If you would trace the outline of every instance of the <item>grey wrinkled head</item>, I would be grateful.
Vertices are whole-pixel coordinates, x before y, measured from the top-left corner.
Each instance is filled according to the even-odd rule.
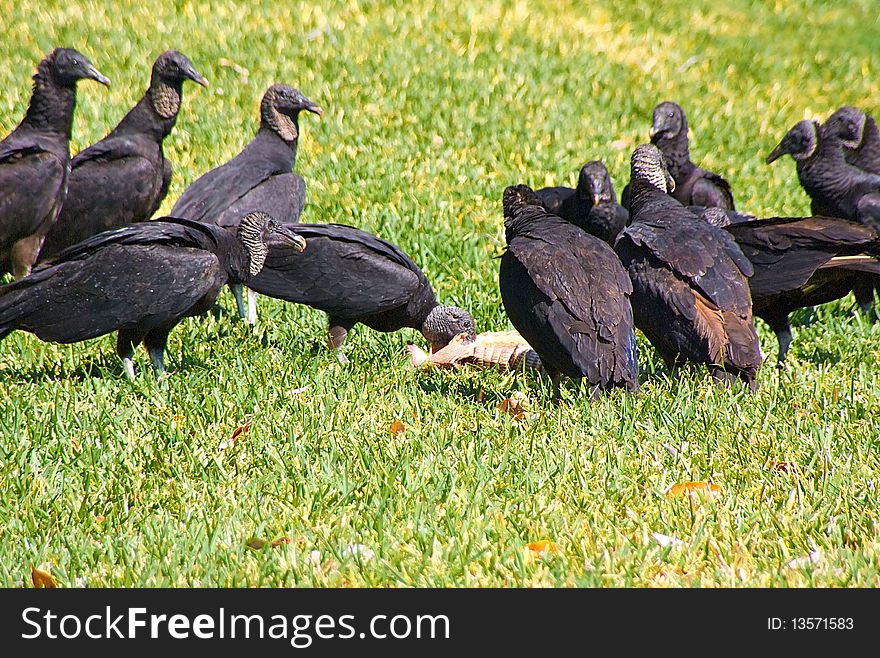
[[[255,276],[260,273],[265,262],[268,252],[268,242],[275,236],[279,237],[296,251],[301,252],[306,248],[306,242],[302,237],[295,233],[291,227],[280,223],[266,213],[257,211],[247,214],[240,222],[237,233],[239,239],[247,251],[249,260],[248,270],[249,276]]]
[[[304,110],[323,117],[323,109],[308,99],[298,90],[288,85],[282,84],[274,84],[267,89],[261,101],[261,120],[263,124],[271,128],[283,139],[287,141],[295,141],[298,137],[298,119],[300,112]]]
[[[657,189],[665,193],[671,193],[675,188],[675,183],[668,170],[664,157],[659,149],[654,144],[645,144],[636,147],[631,156],[631,180],[641,182]]]
[[[528,185],[521,184],[505,187],[502,198],[505,219],[511,218],[517,210],[525,206],[534,206],[543,207],[539,199],[535,193]]]
[[[578,195],[585,200],[589,198],[594,206],[603,203],[609,203],[614,201],[614,191],[610,175],[604,164],[600,161],[590,161],[583,165],[580,171],[577,187]]]
[[[862,141],[867,117],[865,113],[857,108],[845,105],[833,113],[821,127],[822,134],[837,138],[848,148],[853,149],[858,148]]]
[[[709,224],[716,227],[721,228],[725,227],[731,224],[730,217],[724,209],[716,207],[706,207],[701,214],[701,218]]]
[[[109,87],[110,81],[97,70],[86,57],[74,49],[62,48],[56,48],[43,60],[38,68],[42,72],[48,72],[58,85],[74,88],[78,80],[85,79],[91,79]]]
[[[458,307],[446,305],[437,305],[429,314],[422,325],[421,333],[431,344],[433,352],[443,348],[456,336],[463,333],[467,335],[468,343],[476,339],[475,321],[467,311]]]
[[[687,124],[686,119],[683,109],[676,103],[667,101],[659,104],[654,108],[653,115],[652,126],[649,132],[649,136],[652,142],[656,144],[660,140],[667,139],[672,139],[684,131],[686,134]]]
[[[789,130],[780,142],[767,157],[766,162],[770,164],[785,154],[789,154],[797,161],[805,160],[812,156],[818,147],[819,133],[819,125],[814,121],[804,120],[799,122]]]
[[[162,53],[155,61],[152,68],[152,82],[159,80],[177,87],[185,80],[189,80],[207,88],[208,82],[194,67],[188,57],[176,50],[169,50]]]

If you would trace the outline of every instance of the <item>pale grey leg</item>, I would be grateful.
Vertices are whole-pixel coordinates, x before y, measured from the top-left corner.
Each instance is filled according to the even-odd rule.
[[[247,287],[248,306],[247,323],[251,325],[255,325],[257,320],[257,293]]]
[[[136,379],[133,361],[131,357],[125,357],[123,360],[124,369],[126,374],[130,380],[134,381]]]
[[[245,306],[243,296],[243,286],[240,284],[228,284],[234,296],[236,302],[238,314],[240,319],[246,319],[248,316]]]

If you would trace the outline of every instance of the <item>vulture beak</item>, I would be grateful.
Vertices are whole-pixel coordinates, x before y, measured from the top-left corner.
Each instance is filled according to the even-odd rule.
[[[282,241],[293,248],[296,252],[303,252],[306,247],[306,240],[286,225],[279,224],[275,231],[282,239]]]
[[[322,108],[316,104],[306,99],[303,110],[304,109],[315,114],[321,118],[323,117],[324,112]]]
[[[653,124],[649,130],[649,138],[652,139],[660,132],[659,128],[658,130]]]
[[[110,81],[107,77],[102,74],[91,64],[87,63],[85,67],[87,73],[87,77],[96,81],[108,87],[110,86]]]
[[[202,86],[207,89],[209,85],[208,81],[199,73],[193,68],[184,71],[185,76],[192,81]]]
[[[788,152],[783,142],[780,142],[766,158],[766,163],[769,164],[773,162]]]
[[[595,193],[592,195],[593,205],[594,206],[598,206],[601,202],[601,195]]]

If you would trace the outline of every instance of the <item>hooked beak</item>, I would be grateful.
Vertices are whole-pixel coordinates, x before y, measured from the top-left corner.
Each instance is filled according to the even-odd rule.
[[[780,142],[766,158],[766,163],[769,164],[773,162],[788,152],[786,149],[783,142]]]
[[[597,193],[592,194],[593,206],[597,206],[601,203],[602,199],[601,195]]]
[[[303,109],[304,109],[315,114],[321,118],[323,117],[324,112],[322,108],[316,104],[306,99]]]
[[[202,86],[207,89],[209,85],[208,81],[199,73],[193,68],[184,71],[187,78],[196,83]]]
[[[110,80],[105,76],[98,71],[91,63],[86,65],[87,77],[96,81],[108,87],[110,86]]]
[[[653,124],[649,130],[649,138],[652,139],[660,132],[659,128],[658,130]]]
[[[277,227],[275,232],[283,239],[281,240],[290,246],[300,253],[304,251],[306,247],[306,240],[287,226],[282,224]]]

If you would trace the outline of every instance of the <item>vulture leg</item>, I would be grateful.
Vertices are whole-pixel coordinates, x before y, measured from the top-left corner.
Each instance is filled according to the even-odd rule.
[[[553,403],[558,406],[562,404],[561,391],[561,373],[547,369],[547,372],[551,379],[553,386]]]
[[[239,317],[241,319],[248,319],[248,314],[245,307],[243,296],[243,286],[240,284],[228,284],[231,290],[235,299]]]
[[[170,329],[166,327],[161,327],[152,330],[147,334],[143,341],[155,370],[158,376],[164,375],[166,371],[164,363],[164,354]]]
[[[30,236],[17,241],[12,247],[11,252],[12,269],[14,277],[18,279],[28,275],[29,274],[44,240],[45,236],[42,235],[38,236]]]
[[[347,320],[343,320],[329,316],[328,343],[330,348],[336,352],[337,359],[345,366],[349,361],[342,351],[342,348],[346,339],[348,331],[352,328],[354,322]]]
[[[133,357],[136,345],[140,342],[143,337],[141,333],[135,331],[123,329],[119,329],[117,336],[116,352],[122,360],[126,374],[131,380],[135,380],[135,373],[133,361]]]
[[[781,312],[764,318],[767,323],[775,334],[777,338],[779,347],[778,358],[778,365],[783,368],[792,340],[792,332],[787,313]]]
[[[248,309],[247,318],[247,324],[254,325],[256,324],[257,316],[257,307],[256,305],[257,293],[249,288],[247,288]]]
[[[722,366],[710,365],[709,370],[710,375],[716,383],[725,387],[729,387],[736,379],[736,374],[726,371]]]
[[[861,311],[865,315],[870,315],[873,306],[874,298],[874,289],[877,278],[868,274],[860,275],[853,285],[853,292],[857,303]]]

